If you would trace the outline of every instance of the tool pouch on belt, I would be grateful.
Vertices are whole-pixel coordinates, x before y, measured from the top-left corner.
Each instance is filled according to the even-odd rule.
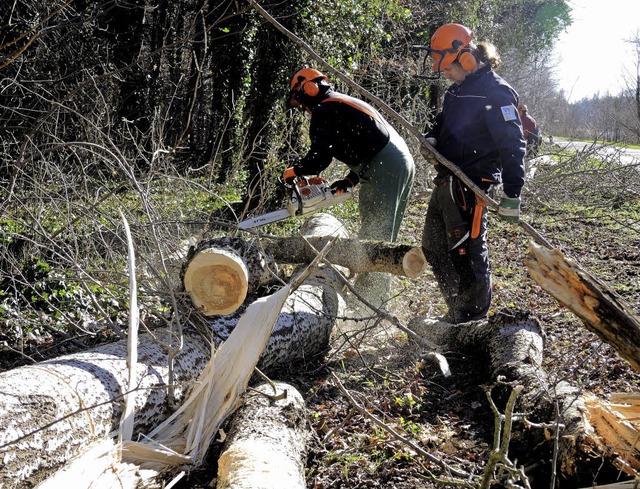
[[[435,181],[438,187],[438,192],[443,196],[440,204],[443,214],[447,236],[448,247],[450,251],[457,250],[461,255],[466,253],[466,246],[470,233],[471,216],[475,202],[473,193],[463,185],[461,181],[452,175],[449,175],[443,178],[439,178]]]
[[[480,234],[482,225],[482,221],[484,213],[484,208],[487,203],[474,194],[475,203],[475,207],[473,211],[473,214],[471,230],[471,238],[473,239],[477,238]],[[486,179],[482,178],[483,185],[489,185],[486,191],[487,194],[491,196],[495,193],[495,188],[493,180]]]
[[[460,180],[451,175],[449,178],[451,195],[452,199],[457,206],[464,221],[470,224],[470,238],[475,239],[480,235],[484,210],[485,202],[476,196],[474,192],[470,189]]]

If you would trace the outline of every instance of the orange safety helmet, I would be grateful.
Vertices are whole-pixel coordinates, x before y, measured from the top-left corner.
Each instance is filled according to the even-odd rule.
[[[477,61],[468,47],[473,37],[473,32],[462,24],[450,23],[443,25],[436,30],[431,38],[430,49],[430,53],[434,61],[432,65],[433,72],[440,72],[457,60],[465,71],[472,71],[477,65]]]
[[[303,68],[296,73],[292,78],[290,87],[292,95],[296,93],[304,94],[310,97],[314,97],[320,94],[320,89],[318,82],[324,81],[328,84],[330,79],[316,69],[310,68]]]

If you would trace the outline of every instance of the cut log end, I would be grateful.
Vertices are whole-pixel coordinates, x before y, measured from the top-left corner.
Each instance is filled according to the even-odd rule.
[[[184,276],[184,283],[185,291],[190,294],[191,299],[195,306],[205,315],[222,315],[231,313],[237,310],[246,298],[248,287],[248,271],[243,262],[236,256],[224,250],[214,250],[210,249],[195,256],[193,260],[189,263]]]
[[[409,278],[416,278],[424,272],[427,266],[426,259],[420,247],[415,247],[410,250],[404,255],[402,264],[405,275]]]

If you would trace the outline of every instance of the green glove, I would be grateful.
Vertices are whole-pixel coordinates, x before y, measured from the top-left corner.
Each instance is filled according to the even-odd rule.
[[[435,165],[439,163],[437,159],[431,150],[424,145],[421,145],[420,150],[422,156],[428,161],[432,164]],[[434,149],[437,144],[437,138],[429,137],[425,139],[429,145]]]
[[[516,198],[502,197],[499,205],[498,212],[498,216],[502,219],[508,222],[512,223],[516,223],[519,221],[520,213],[520,198]]]

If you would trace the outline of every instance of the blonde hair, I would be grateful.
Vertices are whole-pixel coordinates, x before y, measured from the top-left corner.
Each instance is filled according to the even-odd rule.
[[[478,61],[486,63],[490,65],[492,69],[496,69],[501,65],[501,60],[496,48],[493,44],[485,41],[481,41],[475,46],[470,46],[472,49],[472,53]]]

